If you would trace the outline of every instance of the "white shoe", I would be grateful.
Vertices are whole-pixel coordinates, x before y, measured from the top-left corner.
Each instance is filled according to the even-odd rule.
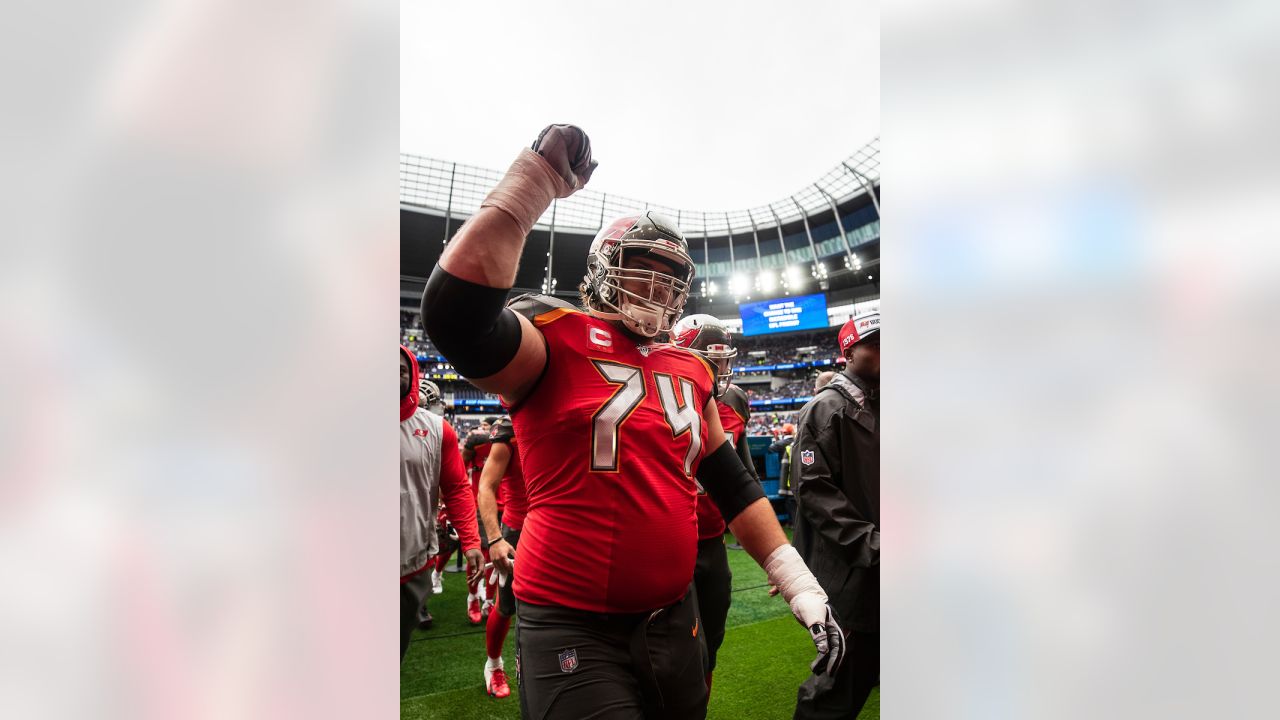
[[[442,575],[437,570],[433,569],[432,572],[432,590],[433,594],[442,594],[443,590]]]

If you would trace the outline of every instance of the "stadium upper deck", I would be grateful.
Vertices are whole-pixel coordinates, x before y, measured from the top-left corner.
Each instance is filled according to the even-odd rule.
[[[824,291],[832,303],[878,297],[879,231],[879,138],[865,145],[810,184],[788,196],[760,207],[723,211],[681,209],[585,189],[566,199],[554,202],[529,235],[515,288],[575,298],[588,243],[602,224],[613,217],[651,208],[675,218],[689,241],[697,269],[694,292],[687,311],[737,316],[737,301]],[[402,154],[400,165],[402,307],[417,306],[423,280],[437,260],[446,239],[473,213],[501,175],[500,171]]]

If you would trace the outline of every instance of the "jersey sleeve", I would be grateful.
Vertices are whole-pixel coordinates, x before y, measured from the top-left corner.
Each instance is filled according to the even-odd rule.
[[[750,416],[748,399],[744,391],[736,385],[731,384],[721,400],[736,413],[742,420],[745,423],[749,422]]]
[[[514,429],[513,425],[509,419],[505,419],[496,424],[491,432],[490,439],[490,443],[500,443],[508,445],[514,440]]]
[[[537,325],[540,318],[544,319],[552,315],[558,317],[568,312],[575,312],[579,310],[568,302],[547,295],[533,294],[523,294],[511,300],[507,307],[514,312],[525,317]]]
[[[459,536],[460,544],[463,552],[481,547],[475,520],[476,510],[470,487],[464,471],[456,433],[451,425],[446,421],[442,421],[443,436],[441,446],[440,482],[441,494],[449,511],[452,523]]]
[[[759,476],[750,452],[749,444],[747,441],[745,427],[739,434],[739,438],[735,438],[735,448],[738,453],[739,457],[753,478],[758,482],[760,482]]]
[[[736,428],[733,440],[735,449],[744,465],[756,481],[761,481],[751,455],[747,437],[746,424],[749,419],[748,402],[745,394],[738,386],[731,385],[718,401],[727,408],[743,422]]]

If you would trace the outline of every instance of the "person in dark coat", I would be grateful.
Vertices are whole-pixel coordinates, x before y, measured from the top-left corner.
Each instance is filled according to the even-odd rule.
[[[845,661],[833,676],[811,675],[798,690],[794,719],[855,718],[879,678],[879,313],[852,318],[842,328],[837,339],[847,365],[801,409],[791,453],[791,476],[798,507],[794,544],[825,590],[842,626],[849,632]]]

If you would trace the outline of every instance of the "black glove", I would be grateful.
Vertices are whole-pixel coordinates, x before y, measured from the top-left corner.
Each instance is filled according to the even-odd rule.
[[[815,675],[822,675],[833,676],[839,667],[844,657],[845,651],[845,637],[836,619],[834,612],[828,604],[824,622],[811,625],[809,630],[818,652],[817,657],[811,665],[811,669]]]
[[[574,125],[562,124],[554,124],[546,127],[532,145],[532,149],[544,158],[548,163],[568,184],[571,189],[570,193],[585,186],[598,163],[592,159],[590,141],[585,132]]]

